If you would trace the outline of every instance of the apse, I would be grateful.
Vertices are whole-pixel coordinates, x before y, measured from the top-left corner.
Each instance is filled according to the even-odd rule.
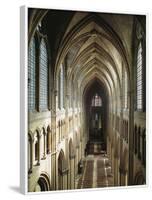
[[[85,124],[87,128],[87,144],[90,143],[100,143],[102,147],[100,147],[104,150],[106,150],[107,141],[106,143],[107,138],[107,134],[108,114],[108,98],[106,89],[102,82],[97,79],[94,79],[91,83],[86,89],[84,93],[84,100]]]

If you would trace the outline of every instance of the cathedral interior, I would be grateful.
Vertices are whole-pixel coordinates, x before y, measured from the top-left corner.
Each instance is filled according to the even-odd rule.
[[[81,11],[72,11],[28,8],[28,129],[27,138],[28,160],[28,192],[97,188],[121,186],[146,185],[146,17],[142,15],[116,14]]]

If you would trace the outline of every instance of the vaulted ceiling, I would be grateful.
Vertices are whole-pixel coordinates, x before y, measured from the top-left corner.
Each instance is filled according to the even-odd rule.
[[[90,81],[94,79],[98,79],[103,85],[106,89],[109,95],[115,94],[116,89],[118,94],[121,87],[122,71],[122,65],[125,68],[129,78],[131,64],[132,62],[132,39],[133,29],[134,15],[107,14],[103,13],[83,12],[66,11],[46,10],[41,10],[43,17],[43,23],[47,34],[50,47],[51,51],[51,57],[53,61],[54,67],[54,74],[58,73],[61,63],[66,62],[68,83],[74,82],[78,84],[77,88],[81,88],[81,92],[83,93],[85,89],[89,84]]]
[[[121,86],[122,68],[123,65],[126,69],[126,70],[129,75],[129,66],[131,62],[131,44],[132,40],[133,20],[133,16],[127,15],[116,15],[93,13],[77,12],[73,14],[73,15],[70,21],[60,42],[60,48],[58,49],[58,53],[56,61],[56,69],[65,59],[67,63],[68,76],[69,84],[71,81],[78,82],[78,87],[84,89],[88,84],[90,80],[94,79],[98,79],[101,81],[111,95],[116,89],[120,89]]]

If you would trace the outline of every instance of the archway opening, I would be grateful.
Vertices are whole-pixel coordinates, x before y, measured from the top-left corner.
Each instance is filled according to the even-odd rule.
[[[50,182],[48,177],[46,176],[48,175],[43,174],[42,176],[41,174],[39,178],[36,186],[35,189],[36,192],[41,191],[49,191],[50,189]]]
[[[70,171],[69,176],[69,183],[70,181],[69,189],[73,189],[75,184],[75,176],[74,172],[75,170],[74,161],[75,155],[73,143],[72,139],[70,139],[69,144],[69,173]]]
[[[87,88],[84,94],[84,99],[85,119],[85,123],[87,139],[87,143],[86,147],[88,155],[89,154],[99,154],[103,151],[106,151],[107,143],[107,134],[108,114],[108,99],[105,87],[98,79],[95,79]]]
[[[99,94],[98,93],[94,93],[96,94],[92,97],[90,109],[90,119],[89,136],[89,140],[96,141],[100,140],[103,141],[103,128],[102,130],[103,122],[103,115],[102,100]]]
[[[61,151],[58,158],[58,188],[59,190],[63,190],[64,189],[63,186],[64,186],[63,179],[63,174],[65,162],[65,158],[64,153],[61,149]]]

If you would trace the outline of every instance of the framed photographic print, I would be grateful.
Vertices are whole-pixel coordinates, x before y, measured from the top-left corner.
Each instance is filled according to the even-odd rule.
[[[146,89],[146,15],[141,14],[111,13],[82,10],[69,10],[45,8],[23,7],[21,9],[21,113],[22,117],[21,122],[21,178],[22,192],[26,194],[57,191],[62,191],[110,188],[129,186],[146,185]]]

